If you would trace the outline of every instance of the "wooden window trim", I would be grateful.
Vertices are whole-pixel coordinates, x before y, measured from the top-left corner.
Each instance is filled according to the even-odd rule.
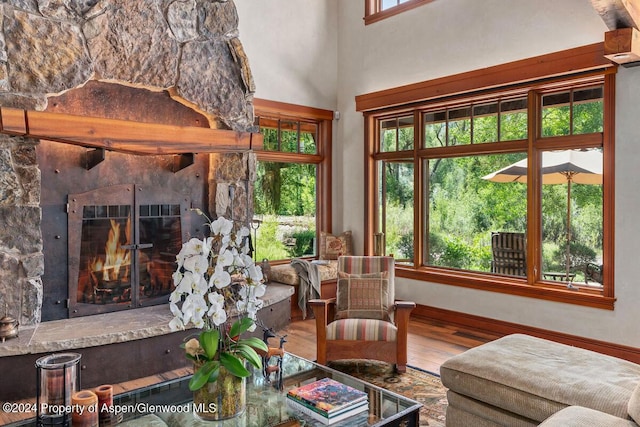
[[[396,15],[431,2],[434,0],[411,0],[388,9],[384,10],[380,10],[379,3],[380,5],[380,0],[365,0],[365,13],[364,20],[365,26]]]
[[[512,85],[522,85],[545,78],[551,80],[561,80],[563,76],[581,73],[587,74],[591,71],[600,72],[604,69],[611,69],[614,73],[617,67],[604,57],[604,43],[597,43],[590,45],[539,56],[504,64],[421,82],[356,96],[356,111],[368,112],[415,103],[435,100],[446,96],[450,97],[464,93],[466,98],[473,92],[477,93],[479,97],[486,91],[499,87],[505,88]]]
[[[332,155],[333,111],[322,109],[256,98],[253,102],[254,108],[254,114],[257,118],[262,115],[274,118],[297,120],[307,120],[317,122],[318,126],[318,154],[305,154],[265,151],[256,151],[256,156],[259,161],[282,162],[313,163],[317,164],[317,185],[318,189],[317,202],[317,233],[324,231],[331,232],[332,216]]]
[[[614,272],[614,136],[615,74],[617,68],[601,57],[602,43],[592,45],[498,66],[382,91],[356,97],[356,109],[365,113],[365,254],[373,254],[373,235],[376,231],[376,162],[391,155],[375,154],[377,129],[376,120],[392,113],[404,114],[407,108],[413,108],[418,114],[421,104],[429,100],[445,99],[450,102],[457,97],[472,98],[476,92],[478,97],[486,97],[488,92],[504,93],[504,89],[511,87],[516,91],[560,87],[583,80],[587,82],[598,76],[605,81],[604,129],[601,138],[604,155],[603,227],[607,231],[603,243],[605,281],[608,285],[602,290],[592,290],[584,287],[577,291],[551,285],[541,280],[530,270],[527,279],[507,278],[471,272],[428,267],[416,267],[400,265],[396,267],[397,276],[416,280],[432,282],[604,309],[613,310],[615,302]],[[526,140],[498,143],[499,151],[527,150],[533,143]],[[544,138],[544,147],[561,149],[570,137],[557,138]],[[422,224],[422,196],[417,193],[415,203],[414,224]],[[415,259],[422,260],[422,226],[420,225],[415,243]],[[417,142],[414,157],[420,163],[426,151],[436,156],[435,149],[420,149]],[[420,174],[421,168],[417,166],[415,180],[416,189],[422,179]],[[581,136],[586,146],[593,144],[594,137]],[[491,144],[480,144],[479,150],[492,150]],[[531,224],[534,233],[541,228],[541,224]],[[416,120],[417,132],[421,132],[421,120]],[[416,139],[422,141],[422,135],[416,134]],[[568,142],[574,148],[575,139]],[[530,139],[538,136],[530,133]],[[392,156],[402,156],[401,152]]]

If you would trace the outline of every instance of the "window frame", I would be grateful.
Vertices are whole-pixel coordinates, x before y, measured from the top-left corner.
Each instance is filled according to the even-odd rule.
[[[317,125],[317,152],[314,154],[296,153],[280,151],[268,151],[263,148],[255,151],[257,161],[288,163],[316,164],[317,170],[316,185],[317,189],[316,208],[316,241],[319,241],[320,231],[331,232],[332,214],[332,140],[334,111],[256,98],[253,102],[255,119],[257,124],[260,117],[265,116],[273,119],[312,122]],[[287,258],[282,260],[269,260],[274,265],[288,262]]]
[[[377,204],[376,165],[379,160],[406,158],[410,155],[414,162],[414,185],[416,195],[414,213],[414,266],[396,265],[396,276],[418,280],[562,302],[612,310],[615,302],[614,289],[614,127],[615,89],[615,73],[617,68],[600,56],[584,57],[581,67],[576,68],[575,57],[601,51],[601,44],[584,47],[471,72],[356,97],[356,108],[365,115],[365,209],[367,213],[365,223],[365,254],[371,254],[373,249],[373,235],[377,230]],[[529,116],[527,140],[507,141],[496,144],[478,144],[472,149],[478,152],[494,153],[498,146],[498,152],[525,151],[530,159],[545,150],[586,147],[602,144],[604,157],[603,172],[603,244],[604,282],[602,290],[581,288],[577,292],[541,279],[541,243],[534,241],[541,228],[538,177],[527,187],[527,213],[528,257],[533,256],[526,279],[422,265],[424,233],[423,168],[421,164],[427,151],[429,157],[447,153],[438,148],[423,148],[423,111],[443,104],[451,104],[460,99],[479,101],[502,94],[528,93],[528,110],[539,111],[543,90],[554,90],[583,83],[600,82],[604,85],[604,129],[602,133],[576,136],[541,137],[539,127],[540,118]],[[416,139],[413,152],[376,153],[378,137],[378,119],[406,114],[412,110],[416,116],[414,122]],[[500,84],[487,87],[488,75],[505,80]],[[524,78],[532,73],[537,74],[534,79]],[[466,150],[465,146],[458,146],[456,150]],[[432,96],[423,96],[432,90]],[[397,102],[404,97],[407,102]]]
[[[382,0],[365,0],[365,9],[364,20],[365,26],[385,19],[434,1],[435,0],[409,0],[406,2],[387,9],[382,10],[381,6]]]

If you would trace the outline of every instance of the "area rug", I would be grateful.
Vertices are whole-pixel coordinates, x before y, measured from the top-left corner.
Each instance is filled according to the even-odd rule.
[[[445,427],[445,415],[447,404],[446,389],[442,384],[439,377],[429,372],[411,367],[407,367],[407,371],[402,374],[395,373],[393,365],[382,362],[370,360],[344,360],[331,362],[327,364],[332,368],[393,392],[417,401],[423,404],[420,410],[420,426]]]

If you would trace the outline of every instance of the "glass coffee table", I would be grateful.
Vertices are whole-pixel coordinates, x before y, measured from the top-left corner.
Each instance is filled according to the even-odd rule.
[[[118,415],[113,417],[112,425],[131,427],[137,426],[202,427],[206,426],[227,427],[273,427],[322,426],[322,423],[289,407],[286,402],[286,394],[289,389],[323,378],[329,377],[368,393],[369,410],[331,425],[342,427],[389,426],[415,427],[419,426],[419,410],[422,404],[330,368],[285,352],[282,364],[282,377],[272,373],[268,381],[261,371],[256,371],[247,380],[247,408],[244,414],[234,419],[216,422],[208,422],[197,419],[192,412],[192,393],[188,388],[189,376],[168,381],[116,395],[113,400],[114,410]],[[37,422],[34,419],[11,425],[17,426],[35,426]]]
[[[170,427],[199,426],[213,425],[222,427],[319,426],[323,424],[304,414],[288,407],[286,400],[286,392],[291,388],[326,377],[332,378],[368,393],[370,410],[331,425],[352,427],[367,426],[390,426],[417,427],[419,423],[419,409],[422,405],[418,402],[365,382],[343,373],[285,352],[282,365],[282,379],[273,373],[268,381],[261,372],[256,371],[247,381],[247,408],[244,414],[234,419],[218,422],[205,422],[195,419],[191,411],[192,392],[188,389],[188,377],[178,379],[132,391],[115,397],[114,404],[121,408],[132,408],[132,411],[122,414],[122,423],[130,423],[134,425],[143,425],[159,418]],[[140,420],[143,424],[136,424]]]

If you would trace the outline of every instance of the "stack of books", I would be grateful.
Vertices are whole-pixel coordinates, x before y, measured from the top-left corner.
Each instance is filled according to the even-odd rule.
[[[328,425],[332,424],[368,410],[368,397],[366,393],[330,378],[324,378],[287,391],[287,404],[292,408]]]

